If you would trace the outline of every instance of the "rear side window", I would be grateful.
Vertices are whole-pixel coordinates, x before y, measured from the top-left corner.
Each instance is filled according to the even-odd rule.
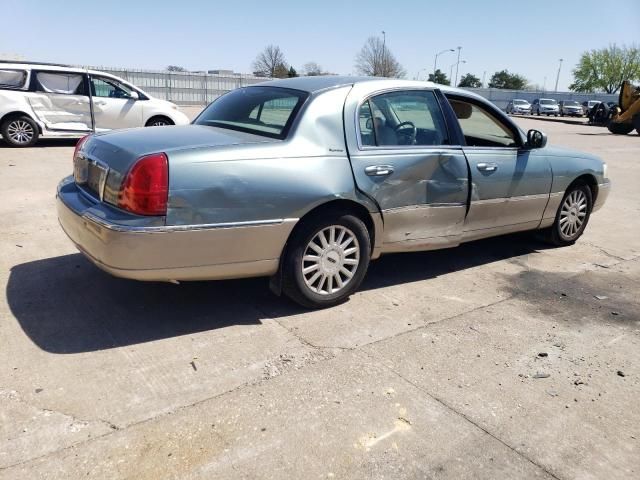
[[[194,124],[204,125],[246,132],[273,138],[285,139],[297,114],[308,95],[306,92],[275,87],[247,87],[235,90],[221,97],[208,106],[197,119]]]
[[[379,95],[372,97],[362,104],[359,110],[360,139],[362,145],[377,146],[413,146],[444,145],[449,144],[448,137],[443,117],[437,99],[432,91],[399,91]]]
[[[23,70],[0,69],[0,88],[23,88],[27,77],[27,72]]]
[[[48,93],[84,95],[84,76],[81,74],[61,72],[60,73],[48,72],[38,72],[36,76],[39,86],[38,90]]]

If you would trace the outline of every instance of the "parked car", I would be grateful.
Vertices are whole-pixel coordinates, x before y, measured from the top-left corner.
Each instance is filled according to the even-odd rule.
[[[527,100],[519,99],[512,99],[508,104],[506,108],[506,113],[511,114],[531,114],[531,110],[532,106]]]
[[[388,253],[452,247],[468,241],[517,231],[540,230],[555,245],[570,245],[582,235],[592,212],[601,207],[610,192],[605,163],[593,155],[546,146],[547,136],[538,130],[524,131],[492,103],[467,90],[421,82],[386,79],[320,76],[271,81],[235,90],[213,101],[190,125],[150,129],[132,129],[83,137],[74,151],[74,174],[62,180],[57,189],[57,208],[61,226],[80,251],[101,268],[114,275],[134,279],[172,282],[270,275],[272,291],[285,294],[305,307],[327,307],[342,301],[359,287],[370,261]]]
[[[591,101],[586,101],[582,102],[583,112],[585,116],[588,116],[595,106],[596,106],[602,102],[595,100],[589,100]]]
[[[557,116],[559,115],[559,110],[558,103],[553,99],[541,98],[539,99],[535,99],[532,105],[532,114],[537,114],[539,117],[541,114],[545,114],[548,116],[552,115]]]
[[[560,101],[558,106],[560,114],[560,116],[566,116],[564,115],[583,117],[583,109],[579,102],[575,101]]]
[[[5,142],[14,147],[26,147],[34,145],[41,136],[61,137],[80,136],[93,131],[100,132],[114,129],[145,126],[180,125],[188,124],[189,120],[174,103],[154,98],[139,88],[115,76],[98,71],[44,64],[0,62],[0,132]]]

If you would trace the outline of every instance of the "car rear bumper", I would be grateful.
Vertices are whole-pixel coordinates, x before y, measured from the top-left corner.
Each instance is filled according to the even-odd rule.
[[[61,227],[80,251],[98,267],[118,277],[155,281],[204,280],[261,276],[273,275],[277,270],[280,256],[289,235],[298,219],[284,219],[251,223],[183,226],[142,225],[122,222],[120,218],[113,219],[122,213],[98,203],[93,202],[68,178],[59,183],[57,195],[57,211]]]
[[[598,185],[598,190],[597,194],[596,199],[593,206],[592,212],[599,210],[603,206],[607,199],[609,195],[611,188],[611,183],[607,178],[604,182]]]

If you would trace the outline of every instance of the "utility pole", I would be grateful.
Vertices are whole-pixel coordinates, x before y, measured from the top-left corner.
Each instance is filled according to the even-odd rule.
[[[437,63],[438,56],[444,53],[450,52],[454,52],[456,50],[452,49],[446,49],[439,52],[435,55],[434,62],[433,74],[434,78],[435,80],[435,78]]]
[[[555,85],[555,92],[559,91],[558,90],[558,85],[559,77],[563,60],[561,57],[559,60],[559,67],[557,73]]]
[[[456,86],[458,82],[458,66],[460,62],[460,56],[462,47],[460,46],[457,47],[458,52],[456,68],[456,72],[455,81],[453,86]]]
[[[486,78],[486,71],[483,72],[482,87],[485,88],[486,88],[485,80]]]

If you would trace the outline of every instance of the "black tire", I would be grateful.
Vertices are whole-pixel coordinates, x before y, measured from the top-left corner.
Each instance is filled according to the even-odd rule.
[[[0,127],[0,132],[5,142],[12,147],[29,147],[34,145],[37,141],[39,137],[39,129],[36,123],[27,115],[16,115],[5,119]]]
[[[348,214],[326,214],[305,220],[293,234],[285,251],[282,266],[283,279],[282,290],[293,301],[306,308],[327,308],[343,302],[359,287],[366,273],[370,259],[371,245],[369,233],[365,224],[358,217]],[[333,293],[319,293],[311,289],[316,288],[322,292],[324,286],[329,289],[329,277],[325,277],[326,281],[321,277],[314,281],[305,278],[302,270],[304,264],[303,257],[311,252],[310,247],[311,242],[315,240],[319,234],[332,226],[345,229],[353,234],[357,242],[359,262],[352,273],[352,277],[345,281],[341,273],[337,272],[338,277],[345,282],[345,286]],[[329,249],[326,253],[317,256],[322,259],[318,263],[329,261],[337,263],[329,257],[333,253]],[[335,282],[335,275],[330,281]],[[337,245],[337,241],[330,245]],[[338,259],[342,258],[338,252]]]
[[[145,127],[156,126],[167,126],[174,125],[173,121],[167,117],[163,116],[155,116],[151,118],[146,122]]]
[[[639,135],[640,135],[640,114],[637,114],[633,116],[632,120],[632,124],[636,130]]]
[[[618,135],[624,135],[628,134],[632,132],[634,128],[633,124],[618,123],[614,122],[609,122],[607,126],[608,130],[612,133]]]
[[[568,246],[574,244],[583,233],[588,223],[593,206],[593,199],[590,187],[582,181],[578,181],[571,185],[566,191],[558,208],[554,224],[543,232],[546,241],[557,246]],[[563,208],[568,199],[574,192],[578,192],[578,195],[583,194],[586,201],[585,216],[583,222],[575,232],[570,235],[566,234],[561,226],[563,214]]]

